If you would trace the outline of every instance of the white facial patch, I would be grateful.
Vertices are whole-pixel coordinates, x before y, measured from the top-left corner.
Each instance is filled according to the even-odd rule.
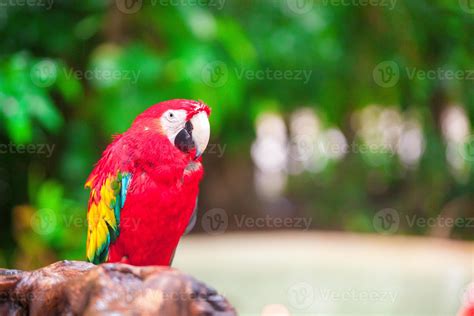
[[[169,110],[164,112],[160,119],[161,126],[165,134],[168,138],[171,143],[174,144],[175,138],[178,133],[185,127],[187,114],[186,110]]]

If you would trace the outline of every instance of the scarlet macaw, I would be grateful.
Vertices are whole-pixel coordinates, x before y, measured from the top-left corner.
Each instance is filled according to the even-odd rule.
[[[115,136],[113,141],[104,152],[87,181],[86,186],[91,190],[87,217],[88,225],[87,250],[87,259],[92,263],[111,262],[122,262],[134,265],[170,265],[177,245],[191,219],[196,205],[199,183],[203,175],[201,156],[209,141],[210,127],[208,118],[210,111],[208,106],[200,102],[189,100],[177,99],[159,103],[151,107],[137,117],[130,128],[123,134]]]

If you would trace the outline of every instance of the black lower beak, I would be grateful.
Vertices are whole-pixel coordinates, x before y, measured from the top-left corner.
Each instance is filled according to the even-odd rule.
[[[187,153],[188,152],[195,148],[195,145],[192,136],[192,132],[193,128],[192,123],[188,121],[185,125],[185,128],[184,128],[176,135],[174,143],[177,148],[183,152]]]

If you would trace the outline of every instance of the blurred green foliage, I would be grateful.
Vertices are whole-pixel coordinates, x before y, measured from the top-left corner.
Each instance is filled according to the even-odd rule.
[[[474,69],[474,16],[453,0],[397,0],[395,7],[338,5],[323,1],[305,2],[312,6],[305,12],[294,11],[296,1],[211,1],[202,3],[183,1],[143,1],[143,6],[134,14],[123,13],[114,1],[53,2],[50,10],[43,6],[1,5],[0,15],[0,127],[2,144],[47,144],[55,146],[53,155],[8,153],[0,155],[1,259],[12,265],[27,267],[58,258],[83,258],[87,193],[83,188],[86,177],[113,134],[124,132],[137,114],[158,101],[174,98],[200,99],[212,106],[212,141],[229,145],[225,156],[218,161],[211,157],[207,169],[234,168],[236,159],[249,160],[249,147],[255,135],[253,126],[258,115],[267,110],[276,111],[287,117],[294,110],[304,105],[314,107],[326,126],[338,126],[350,141],[355,137],[350,127],[350,114],[372,103],[399,107],[400,111],[416,110],[420,118],[427,146],[417,170],[404,170],[395,157],[387,157],[375,165],[361,155],[350,155],[342,161],[331,163],[318,175],[308,173],[291,177],[285,194],[296,204],[299,213],[314,217],[315,228],[372,231],[372,217],[378,209],[389,206],[410,214],[437,216],[447,202],[471,196],[474,190],[472,176],[463,182],[457,181],[449,171],[440,125],[440,112],[449,103],[461,104],[465,109],[471,122],[474,118],[474,97],[473,80],[411,80],[403,71],[397,86],[386,88],[377,85],[373,78],[374,67],[383,61],[393,60],[402,68],[469,70]],[[241,69],[311,70],[309,81],[238,78]],[[217,85],[209,81],[206,66],[217,62],[223,64],[227,74]],[[473,239],[472,229],[452,232],[454,237]],[[235,196],[226,202],[238,213],[240,196]],[[212,207],[214,193],[208,189],[205,193],[204,204]],[[429,230],[403,227],[401,232],[427,234]],[[465,212],[456,216],[472,216],[473,203],[469,202]],[[383,193],[371,193],[368,186],[386,187]],[[52,220],[53,229],[44,229]]]

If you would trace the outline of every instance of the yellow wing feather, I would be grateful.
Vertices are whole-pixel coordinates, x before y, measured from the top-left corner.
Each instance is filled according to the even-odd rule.
[[[118,173],[117,175],[109,175],[98,190],[93,187],[96,177],[94,177],[86,183],[86,187],[91,188],[90,203],[87,219],[88,223],[88,228],[87,247],[86,254],[89,261],[97,264],[107,260],[110,243],[113,242],[119,233],[120,210],[123,206],[130,175]]]

